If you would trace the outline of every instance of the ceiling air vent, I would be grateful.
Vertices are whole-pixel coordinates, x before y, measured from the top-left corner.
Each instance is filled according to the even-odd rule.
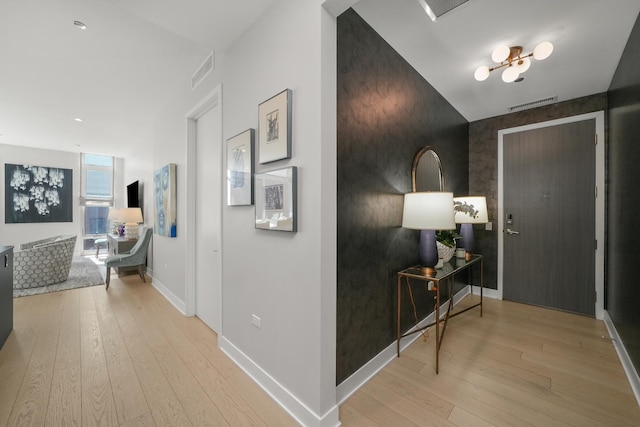
[[[418,0],[418,1],[432,20],[435,21],[443,15],[449,12],[459,6],[469,1],[470,0]]]
[[[215,67],[214,60],[214,52],[211,52],[195,73],[193,75],[191,79],[191,87],[193,91]]]
[[[541,106],[556,103],[558,100],[558,96],[550,97],[518,105],[514,106],[508,107],[508,112],[514,112],[524,110]]]

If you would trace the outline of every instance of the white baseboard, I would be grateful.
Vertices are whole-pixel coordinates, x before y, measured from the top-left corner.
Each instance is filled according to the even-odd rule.
[[[495,289],[487,288],[483,288],[483,297],[486,297],[492,299],[501,299],[499,296],[498,291]],[[473,289],[473,295],[480,295],[480,289],[478,286],[474,286]]]
[[[343,403],[354,393],[381,370],[397,356],[397,345],[395,341],[337,386],[336,392],[338,405]],[[401,352],[421,336],[417,333],[401,339],[400,345]],[[453,301],[455,306],[465,297],[470,294],[470,286],[466,286],[454,295]],[[416,330],[431,323],[435,320],[435,313],[432,313],[420,322],[411,330]],[[496,290],[484,288],[483,293],[483,297],[492,298],[496,298],[497,294]],[[479,288],[475,286],[473,288],[474,294],[479,295]],[[445,306],[448,300],[441,303],[441,306]],[[443,317],[446,313],[441,314]]]
[[[324,415],[319,416],[304,404],[235,346],[223,336],[219,336],[218,340],[219,348],[226,354],[242,369],[265,391],[295,419],[304,426],[315,427],[340,427],[338,404]],[[172,293],[169,289],[158,280],[152,276],[152,272],[149,268],[147,274],[152,277],[152,286],[158,290],[179,312],[186,316],[186,304]]]
[[[147,274],[152,278],[151,285],[161,293],[181,314],[186,315],[186,307],[185,302],[180,299],[174,294],[163,284],[156,278],[151,274],[153,274],[152,270],[148,269]]]
[[[622,365],[628,378],[631,387],[638,403],[640,406],[640,378],[636,370],[616,329],[614,324],[607,311],[605,309],[603,319]]]
[[[224,337],[219,337],[219,347],[267,393],[301,425],[311,427],[335,427],[340,426],[338,405],[334,406],[326,413],[322,415],[317,414],[302,402],[293,394],[272,377],[239,349]]]

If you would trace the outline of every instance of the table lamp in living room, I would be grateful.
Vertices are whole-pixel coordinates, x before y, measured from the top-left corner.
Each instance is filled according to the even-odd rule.
[[[125,224],[125,238],[130,239],[137,239],[139,236],[139,226],[138,224],[143,222],[143,218],[141,208],[124,208],[120,210],[119,221]]]
[[[485,196],[467,196],[454,198],[455,222],[461,224],[460,229],[460,234],[462,237],[462,244],[465,250],[465,258],[468,262],[473,256],[474,242],[473,224],[483,224],[488,222],[488,216]]]
[[[110,229],[113,234],[117,234],[120,235],[120,222],[121,208],[117,208],[111,207],[109,210],[108,216],[108,220],[112,222],[110,224],[111,228]]]
[[[421,230],[419,248],[419,258],[422,273],[429,276],[435,275],[435,267],[438,261],[438,255],[436,241],[435,230],[451,230],[456,228],[454,219],[453,198],[453,193],[445,192],[416,192],[404,194],[404,203],[402,227]]]

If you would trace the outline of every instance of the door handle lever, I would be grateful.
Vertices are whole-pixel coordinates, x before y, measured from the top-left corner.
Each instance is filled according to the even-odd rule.
[[[507,228],[506,230],[507,234],[514,235],[518,235],[521,233],[518,231],[512,230]]]

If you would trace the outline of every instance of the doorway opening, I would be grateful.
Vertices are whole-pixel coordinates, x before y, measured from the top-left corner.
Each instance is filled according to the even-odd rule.
[[[217,333],[221,334],[222,320],[221,288],[222,272],[221,249],[222,177],[222,125],[221,88],[219,84],[215,89],[206,96],[187,116],[187,208],[185,294],[186,316],[196,315]]]

